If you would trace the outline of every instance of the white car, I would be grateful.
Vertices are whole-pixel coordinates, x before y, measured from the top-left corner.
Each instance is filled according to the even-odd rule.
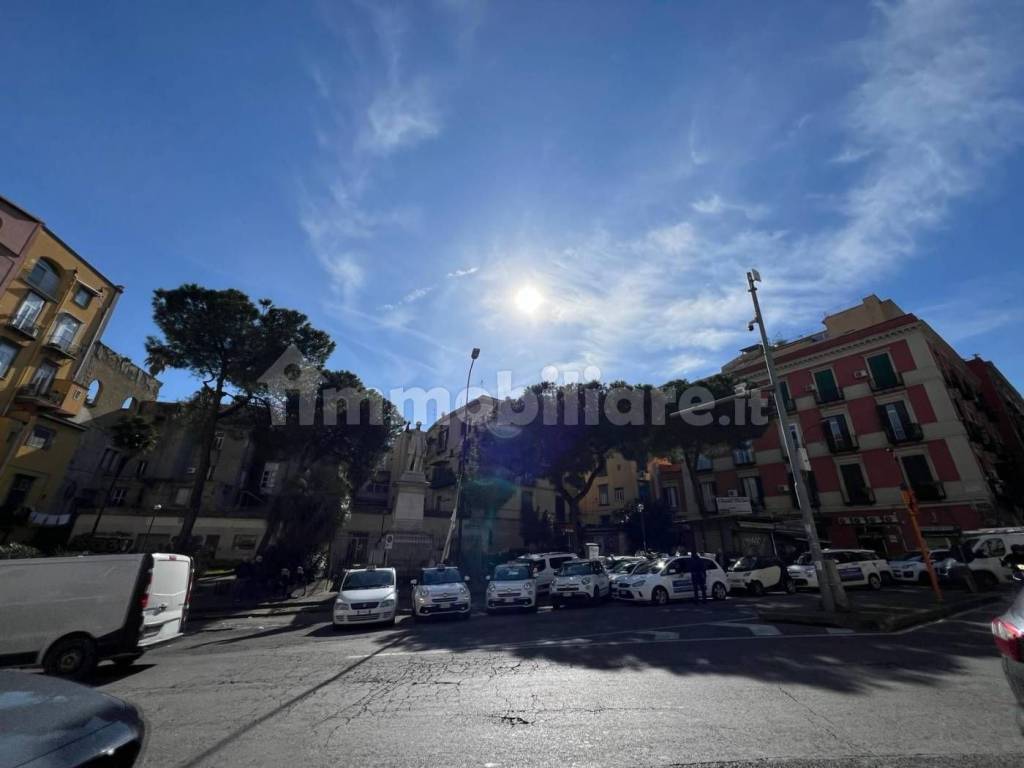
[[[615,595],[616,599],[665,605],[671,600],[694,598],[694,592],[691,573],[690,554],[667,558],[663,558],[643,563],[632,573],[628,580],[618,582],[618,586]],[[716,600],[725,599],[729,592],[728,580],[725,573],[711,555],[701,554],[705,568],[708,595]]]
[[[835,561],[840,579],[844,586],[868,586],[875,590],[881,590],[884,572],[879,560],[872,551],[860,550],[825,549],[823,553],[824,558]],[[804,553],[787,569],[790,577],[798,588],[818,588],[817,575],[809,553]]]
[[[560,552],[532,554],[520,556],[515,562],[528,564],[533,570],[538,596],[550,593],[550,586],[554,579],[555,574],[564,563],[578,559],[575,554]]]
[[[335,627],[358,624],[385,623],[394,624],[396,620],[398,600],[395,569],[370,567],[365,569],[353,569],[346,573],[335,601],[333,612],[333,623]]]
[[[591,603],[610,596],[610,580],[601,562],[596,560],[575,560],[564,563],[558,571],[551,585],[550,592],[552,607],[557,608],[570,602],[583,601]]]
[[[487,577],[489,582],[486,593],[486,611],[490,613],[501,610],[516,609],[524,609],[537,612],[536,581],[529,566],[523,563],[516,562],[496,566],[493,575]]]
[[[897,559],[889,561],[893,577],[896,581],[925,584],[929,583],[929,577],[921,551],[913,551],[901,556]],[[933,566],[937,568],[939,564],[950,557],[950,551],[946,549],[932,549],[930,553]]]
[[[619,560],[609,572],[611,593],[613,598],[620,584],[624,585],[628,584],[629,577],[644,563],[649,561],[643,558],[629,558],[631,559]]]
[[[796,586],[787,571],[785,566],[776,558],[763,556],[747,556],[739,559],[729,567],[727,574],[730,591],[744,590],[753,595],[763,595],[767,590],[776,589],[781,589],[791,594],[796,591]]]
[[[421,569],[420,578],[410,582],[413,587],[412,598],[414,620],[440,615],[456,615],[464,619],[469,619],[471,610],[470,592],[465,582],[469,582],[469,576],[463,577],[458,568],[450,566],[439,566]]]

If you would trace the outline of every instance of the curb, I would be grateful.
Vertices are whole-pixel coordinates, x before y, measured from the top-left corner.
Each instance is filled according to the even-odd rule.
[[[189,614],[190,619],[204,620],[289,615],[304,613],[330,612],[330,604],[306,604],[293,606],[270,607],[238,608],[233,610],[225,609],[190,609]]]
[[[944,605],[892,614],[846,613],[827,614],[820,612],[808,612],[804,613],[756,609],[760,620],[766,623],[779,623],[846,628],[865,631],[894,632],[914,626],[961,613],[1002,600],[1000,595],[984,595],[957,602],[951,605]]]

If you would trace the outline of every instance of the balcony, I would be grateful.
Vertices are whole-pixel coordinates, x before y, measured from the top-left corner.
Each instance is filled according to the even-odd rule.
[[[837,454],[850,452],[859,450],[859,445],[857,440],[853,435],[845,434],[836,435],[826,428],[825,431],[825,437],[830,453]]]
[[[837,387],[837,388],[824,392],[817,389],[814,390],[814,395],[815,401],[818,405],[822,405],[842,401],[846,399],[842,389]]]
[[[880,392],[898,388],[904,386],[904,381],[900,373],[892,371],[890,375],[877,378],[873,376],[869,378],[869,383],[870,389],[874,392]]]
[[[733,462],[736,467],[744,466],[751,466],[756,463],[755,452],[751,449],[742,448],[744,449],[734,449],[732,452]]]
[[[56,409],[61,405],[62,399],[59,393],[52,390],[50,382],[46,382],[45,385],[35,384],[30,384],[19,388],[16,394],[16,399],[21,402],[31,403],[39,407]]]
[[[6,324],[8,328],[15,331],[29,339],[35,339],[42,328],[31,318],[14,316],[9,318]]]
[[[945,499],[946,495],[942,481],[933,480],[933,481],[914,483],[912,486],[914,494],[919,502],[925,502],[940,501]]]
[[[85,400],[86,389],[70,379],[56,379],[43,385],[37,384],[31,384],[19,388],[16,394],[16,399],[21,402],[34,404],[37,408],[51,409],[61,416],[72,417],[78,414]]]
[[[890,444],[897,445],[913,442],[917,442],[923,439],[923,433],[920,424],[910,422],[901,424],[898,428],[894,428],[892,424],[886,419],[883,423],[883,428]]]
[[[872,489],[865,486],[857,488],[852,488],[842,495],[845,506],[862,506],[874,504],[876,500],[875,495]]]
[[[697,472],[713,472],[713,462],[709,457],[703,456],[699,456],[697,459],[695,468]]]
[[[45,344],[45,348],[67,358],[73,359],[77,357],[79,353],[79,346],[72,343],[73,341],[73,336],[67,335],[53,335],[46,340]]]

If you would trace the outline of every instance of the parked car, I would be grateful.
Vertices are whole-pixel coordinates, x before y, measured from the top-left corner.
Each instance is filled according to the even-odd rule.
[[[0,658],[5,666],[42,666],[47,673],[77,679],[87,678],[100,660],[109,659],[121,664],[132,664],[147,648],[181,637],[186,622],[192,581],[192,560],[185,556],[159,553],[0,560]]]
[[[1011,583],[1013,574],[1013,570],[1002,562],[1006,555],[1010,554],[1014,545],[1024,545],[1024,528],[1002,528],[982,529],[964,532],[965,539],[955,549],[954,556],[969,568],[978,586],[983,589],[992,588],[999,584]]]
[[[493,574],[487,577],[489,583],[486,592],[486,612],[491,613],[496,611],[514,609],[524,609],[536,612],[538,607],[536,581],[529,565],[519,562],[515,562],[496,566]]]
[[[996,645],[1001,655],[1003,670],[1009,685],[1017,701],[1017,723],[1024,734],[1024,591],[1019,591],[1013,603],[1005,613],[992,621],[991,628]]]
[[[633,602],[647,602],[665,606],[670,600],[692,598],[694,594],[690,566],[690,555],[682,555],[677,557],[661,558],[643,563],[635,569],[628,580],[619,581],[615,598]],[[728,580],[725,572],[710,554],[702,554],[706,572],[708,594],[715,600],[725,599],[729,592]]]
[[[825,549],[822,555],[827,559],[833,560],[836,564],[840,579],[844,586],[858,586],[865,585],[876,590],[882,589],[883,571],[874,552],[863,550]],[[817,575],[809,553],[804,553],[787,569],[790,577],[798,588],[818,588]]]
[[[579,558],[574,554],[562,552],[551,552],[547,553],[531,554],[521,556],[514,561],[528,564],[533,570],[539,596],[548,595],[557,570],[565,563]]]
[[[729,568],[727,574],[728,583],[731,591],[742,589],[754,595],[763,595],[767,590],[778,589],[791,594],[796,592],[796,586],[782,562],[776,558],[765,556],[747,556],[735,561]]]
[[[648,562],[645,558],[625,558],[618,561],[614,567],[609,572],[611,595],[614,597],[620,583],[624,584],[628,582],[628,577],[634,573],[643,563]]]
[[[397,593],[396,572],[394,568],[378,568],[371,566],[364,569],[349,570],[345,575],[336,598],[333,611],[333,625],[337,627],[357,624],[388,623],[394,626],[397,616]]]
[[[442,566],[421,569],[419,578],[411,580],[412,594],[413,618],[417,620],[438,615],[455,615],[467,620],[471,614],[470,592],[466,584],[469,580],[468,576],[464,577],[456,566]]]
[[[867,563],[875,569],[879,574],[883,584],[888,583],[893,583],[894,577],[891,565],[887,558],[879,556],[876,551],[865,549],[850,550],[860,557],[859,562]]]
[[[557,572],[551,586],[551,600],[553,608],[558,608],[567,603],[584,601],[592,603],[610,596],[610,581],[607,573],[599,560],[575,560],[564,563]]]
[[[134,765],[142,750],[145,730],[141,717],[133,706],[112,696],[73,682],[21,671],[0,670],[0,708],[3,725],[0,729],[0,768],[83,768],[95,766],[116,766],[125,768]]]
[[[889,561],[894,579],[899,582],[928,584],[930,580],[926,566],[921,551],[915,550],[900,556],[896,559]],[[950,551],[946,549],[932,549],[930,553],[932,564],[937,569],[939,565],[949,557]]]

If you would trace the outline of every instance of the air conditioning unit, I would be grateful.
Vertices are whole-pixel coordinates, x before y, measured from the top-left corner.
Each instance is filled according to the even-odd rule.
[[[739,496],[739,494],[738,490],[729,490],[727,491],[727,495],[728,497],[732,497],[734,498]]]
[[[857,370],[853,372],[854,379],[863,379],[868,377],[868,372],[865,370]]]
[[[788,485],[786,484],[781,484],[777,486],[777,491],[780,493],[788,493],[790,489]]]

